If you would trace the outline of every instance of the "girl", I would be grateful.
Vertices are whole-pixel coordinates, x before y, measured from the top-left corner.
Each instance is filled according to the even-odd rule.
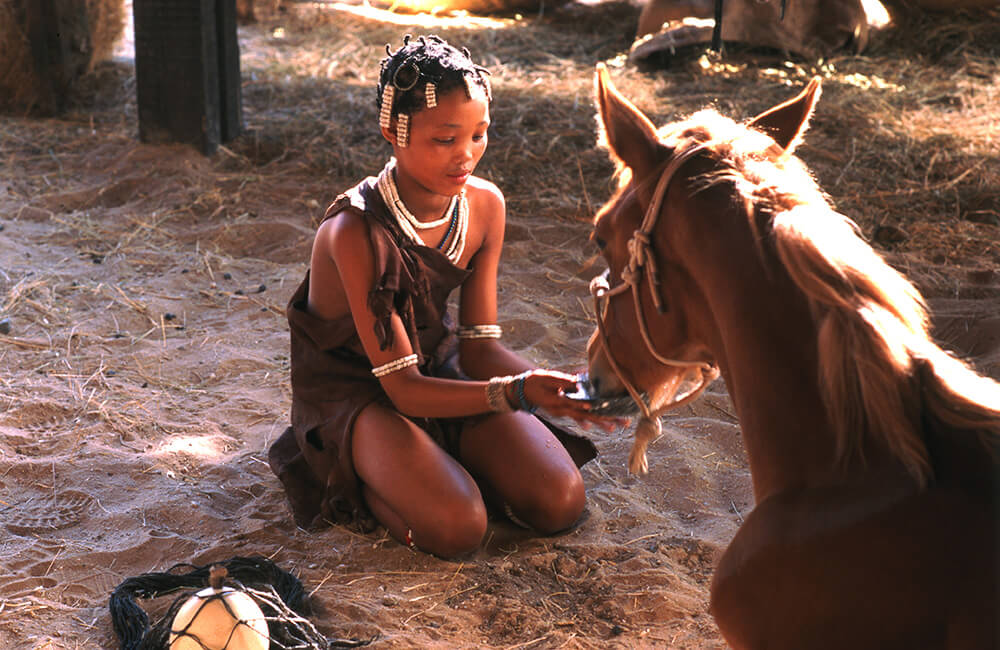
[[[370,177],[335,200],[327,211],[314,239],[310,269],[287,307],[291,336],[292,426],[271,446],[270,465],[283,483],[299,524],[305,527],[323,519],[369,526],[371,514],[400,542],[446,558],[477,548],[487,527],[487,502],[503,509],[512,520],[547,535],[576,523],[586,502],[579,466],[596,455],[592,443],[546,424],[533,414],[539,408],[552,415],[588,420],[587,406],[564,396],[576,385],[574,376],[534,367],[499,343],[502,332],[497,324],[496,282],[505,224],[504,196],[492,183],[472,175],[486,148],[491,90],[486,70],[474,64],[467,53],[432,35],[412,41],[406,36],[403,46],[383,59],[377,93],[381,133],[392,146],[393,157],[377,177]],[[461,286],[457,329],[445,309],[450,292]]]

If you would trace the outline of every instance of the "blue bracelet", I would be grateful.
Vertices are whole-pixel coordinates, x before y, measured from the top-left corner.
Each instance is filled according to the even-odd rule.
[[[537,411],[537,406],[532,404],[527,400],[525,392],[525,384],[527,376],[527,372],[518,377],[515,387],[519,403],[520,410],[523,410],[533,414]]]

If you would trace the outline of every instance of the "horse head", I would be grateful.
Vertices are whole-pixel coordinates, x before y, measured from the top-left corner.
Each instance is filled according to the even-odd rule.
[[[596,215],[592,236],[609,265],[607,274],[592,281],[598,328],[588,345],[590,394],[605,400],[628,393],[643,413],[629,468],[643,470],[645,444],[658,433],[658,414],[693,399],[721,372],[740,418],[758,497],[788,483],[823,481],[876,466],[903,471],[923,486],[935,472],[925,440],[926,430],[996,431],[1000,386],[941,349],[929,335],[929,318],[920,292],[860,237],[856,224],[834,210],[804,163],[795,155],[821,92],[815,78],[798,95],[740,124],[709,109],[659,129],[612,86],[605,68],[597,68],[596,99],[601,130],[610,155],[619,165],[619,188]]]
[[[642,396],[650,413],[669,405],[686,382],[702,383],[715,378],[717,337],[707,299],[685,258],[702,256],[703,243],[694,241],[690,227],[691,213],[704,217],[750,206],[733,203],[730,196],[701,192],[700,179],[711,172],[712,161],[703,157],[709,143],[699,141],[700,133],[673,133],[665,139],[642,112],[616,90],[603,66],[597,67],[596,94],[601,129],[611,156],[619,165],[620,187],[596,216],[592,237],[608,263],[608,272],[591,284],[599,307],[599,325],[588,345],[589,375],[593,392],[606,397],[630,391]],[[819,81],[814,79],[798,97],[767,110],[749,123],[772,158],[788,156],[799,143],[819,94]]]
[[[719,373],[718,355],[725,347],[698,269],[712,256],[704,237],[697,236],[692,224],[731,230],[754,220],[725,220],[727,213],[755,210],[751,202],[730,191],[722,190],[711,180],[715,167],[712,135],[695,123],[657,130],[646,116],[614,88],[603,65],[596,73],[596,95],[601,131],[612,159],[619,163],[619,189],[596,216],[592,237],[608,263],[608,271],[591,283],[599,324],[588,345],[589,377],[591,394],[606,400],[629,393],[643,416],[629,465],[632,472],[645,472],[644,446],[659,433],[658,414],[696,398]],[[801,139],[819,95],[819,81],[815,78],[797,97],[769,109],[741,127],[747,132],[738,137],[755,140],[762,156],[777,163],[789,158]],[[747,259],[748,272],[759,260]],[[720,249],[715,255],[729,255]]]

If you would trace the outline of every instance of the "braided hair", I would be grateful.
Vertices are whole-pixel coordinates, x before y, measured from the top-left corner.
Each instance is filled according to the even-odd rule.
[[[408,33],[404,37],[402,46],[394,52],[386,45],[387,56],[382,60],[376,97],[380,126],[388,129],[394,116],[401,122],[396,129],[403,128],[401,146],[405,146],[405,131],[409,116],[426,108],[435,106],[437,96],[446,94],[461,87],[471,99],[474,87],[481,88],[489,102],[492,98],[492,90],[488,79],[489,71],[473,62],[466,48],[459,49],[435,35],[421,36],[414,40]]]

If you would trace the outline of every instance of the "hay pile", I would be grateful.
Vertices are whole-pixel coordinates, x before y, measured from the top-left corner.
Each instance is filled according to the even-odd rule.
[[[126,20],[125,0],[86,0],[86,13],[90,36],[89,41],[92,54],[86,70],[90,73],[96,63],[107,60],[111,55],[115,45],[122,36]]]
[[[12,0],[0,0],[0,110],[9,110],[16,107],[32,107],[43,100],[44,90],[41,86],[37,71],[30,52],[30,45],[24,28],[23,3]]]
[[[54,16],[45,15],[44,6],[31,0],[0,0],[0,110],[23,113],[52,114],[61,110],[74,83],[82,76],[92,71],[95,64],[108,59],[125,26],[125,0],[57,0],[54,4]]]

